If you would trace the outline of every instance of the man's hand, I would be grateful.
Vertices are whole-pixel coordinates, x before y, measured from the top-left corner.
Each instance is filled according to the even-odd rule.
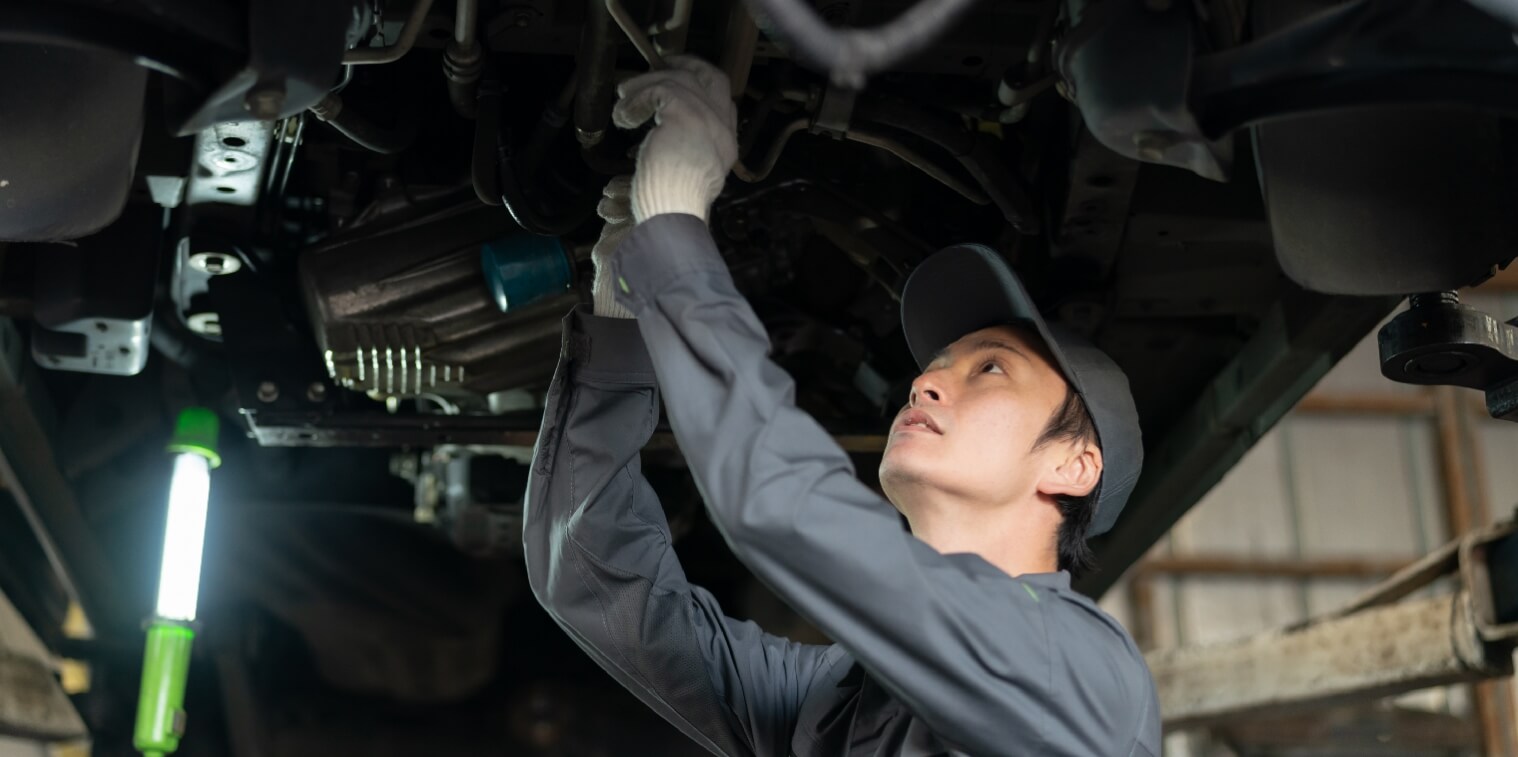
[[[721,191],[728,172],[737,159],[736,108],[731,99],[727,75],[705,62],[691,56],[672,56],[667,59],[670,68],[641,75],[619,86],[620,99],[613,112],[613,123],[622,128],[633,129],[653,118],[655,125],[640,146],[632,189],[631,212],[637,223],[662,213],[688,213],[706,220],[710,206]]]
[[[603,189],[603,196],[597,207],[597,213],[606,222],[591,254],[595,269],[592,289],[594,313],[601,316],[630,318],[634,315],[616,300],[614,276],[610,260],[617,247],[635,225],[630,205],[630,195],[633,182],[632,177],[624,175],[613,178]]]

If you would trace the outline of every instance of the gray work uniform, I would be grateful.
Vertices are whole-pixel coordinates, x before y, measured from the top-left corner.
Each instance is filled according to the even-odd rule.
[[[563,352],[550,391],[528,486],[524,539],[531,589],[549,613],[593,659],[655,711],[713,753],[729,755],[1158,755],[1160,728],[1156,692],[1142,656],[1121,625],[1072,588],[1067,572],[1011,577],[974,554],[941,554],[903,529],[894,507],[857,480],[848,457],[816,422],[794,405],[792,379],[767,358],[768,335],[732,281],[702,220],[672,213],[646,220],[625,239],[615,256],[620,298],[638,320],[596,317],[583,308],[566,317]],[[754,623],[727,618],[710,593],[688,582],[674,552],[662,508],[641,473],[639,453],[655,429],[663,393],[670,423],[715,524],[737,556],[755,575],[837,643],[829,646],[805,645],[763,633]]]

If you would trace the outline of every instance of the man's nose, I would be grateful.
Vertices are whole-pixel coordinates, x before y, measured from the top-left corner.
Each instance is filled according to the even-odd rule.
[[[944,401],[944,393],[941,385],[934,373],[930,371],[922,374],[912,382],[909,405],[913,407],[926,403],[938,404]]]

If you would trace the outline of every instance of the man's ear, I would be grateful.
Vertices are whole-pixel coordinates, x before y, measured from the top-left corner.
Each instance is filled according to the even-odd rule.
[[[1092,444],[1086,444],[1076,448],[1071,448],[1062,460],[1056,459],[1057,464],[1047,470],[1038,484],[1037,490],[1042,494],[1049,496],[1064,496],[1079,497],[1088,495],[1096,486],[1100,479],[1104,463],[1101,450]]]

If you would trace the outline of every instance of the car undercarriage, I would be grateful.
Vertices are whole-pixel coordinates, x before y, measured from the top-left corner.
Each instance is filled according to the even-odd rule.
[[[790,13],[802,6],[828,27],[886,30],[915,4],[898,0],[250,0],[65,1],[0,7],[0,552],[0,587],[52,651],[92,662],[94,684],[76,700],[102,755],[128,744],[137,678],[137,624],[149,613],[167,473],[162,447],[178,408],[206,405],[227,425],[207,534],[202,595],[205,648],[192,674],[189,754],[443,753],[676,754],[694,750],[586,661],[529,597],[520,561],[522,494],[566,311],[588,298],[602,186],[631,170],[640,135],[610,124],[617,84],[682,51],[711,60],[728,75],[738,107],[740,157],[709,224],[736,282],[770,332],[773,358],[797,381],[797,402],[828,429],[872,482],[889,423],[915,374],[898,318],[900,288],[914,265],[945,244],[980,241],[1007,257],[1047,313],[1094,339],[1128,374],[1144,430],[1147,468],[1117,528],[1093,542],[1102,568],[1080,587],[1101,594],[1338,360],[1411,294],[1440,313],[1458,313],[1443,292],[1478,283],[1512,260],[1514,247],[1516,14],[1498,1],[1065,0],[923,3],[957,11],[895,60],[827,54]],[[726,552],[666,426],[643,453],[691,578],[774,633],[818,637]],[[1506,323],[1463,312],[1444,332],[1383,335],[1384,370],[1399,380],[1481,387],[1499,417],[1518,361]],[[63,632],[71,605],[89,617],[90,638]]]

